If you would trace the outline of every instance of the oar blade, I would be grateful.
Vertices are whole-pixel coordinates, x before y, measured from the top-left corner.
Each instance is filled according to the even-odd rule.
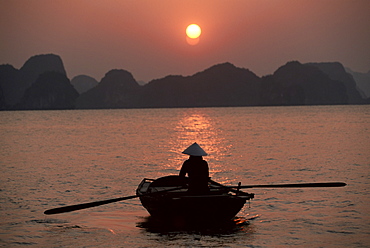
[[[88,208],[94,207],[119,201],[130,199],[138,197],[137,195],[133,195],[131,196],[123,197],[112,199],[106,200],[80,204],[72,205],[61,207],[50,209],[45,211],[44,214],[49,215],[63,213],[75,211]]]
[[[75,211],[79,210],[98,206],[111,203],[130,199],[135,198],[146,195],[154,195],[181,189],[184,187],[175,187],[177,188],[173,188],[155,192],[143,194],[144,195],[135,195],[123,197],[112,199],[99,201],[74,205],[65,206],[51,209],[44,211],[44,214],[49,215],[63,213]]]
[[[86,204],[88,205],[82,204],[78,204],[80,205],[75,205],[62,207],[51,209],[44,211],[44,214],[49,215],[51,215],[56,214],[69,212],[78,210],[86,208],[94,207],[93,204]]]

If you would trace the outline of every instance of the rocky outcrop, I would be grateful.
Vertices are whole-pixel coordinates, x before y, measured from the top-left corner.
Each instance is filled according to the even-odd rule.
[[[84,93],[89,90],[93,88],[98,85],[98,81],[95,79],[89,76],[85,75],[78,75],[71,80],[71,83],[78,92],[80,94]]]
[[[2,88],[0,86],[0,110],[4,110],[6,109],[6,105],[4,96]]]
[[[59,56],[52,54],[48,54],[44,55],[40,55],[34,56],[27,60],[23,66],[19,70],[10,65],[0,65],[0,86],[2,89],[4,96],[4,100],[6,105],[8,109],[14,109],[14,106],[18,104],[25,92],[36,80],[43,73],[52,71],[62,73],[60,74],[66,75],[62,60]]]
[[[370,71],[366,72],[368,73],[355,72],[348,68],[346,68],[346,71],[352,75],[356,83],[358,91],[359,91],[362,96],[362,98],[370,98]]]
[[[240,106],[255,105],[259,104],[259,78],[253,73],[246,69],[238,68],[229,63],[224,63],[213,66],[203,71],[187,77],[179,76],[169,76],[162,79],[154,80],[143,86],[143,91],[141,99],[143,100],[142,107],[198,107],[221,106]]]
[[[45,72],[58,72],[64,75],[66,75],[66,73],[62,60],[59,55],[49,54],[42,54],[44,55],[39,55],[33,56],[25,62],[25,64],[21,67],[20,71],[24,80],[29,81],[30,85],[42,74]]]
[[[105,76],[97,86],[86,92],[80,95],[76,102],[76,107],[84,109],[87,108],[99,109],[102,108],[130,108],[137,107],[138,103],[137,101],[140,87],[130,72],[123,70],[110,70]]]
[[[0,65],[0,86],[3,93],[2,100],[4,104],[4,109],[6,105],[7,106],[11,106],[14,105],[19,102],[19,101],[23,95],[26,88],[25,86],[20,79],[21,77],[19,70],[13,67],[12,65],[7,64],[5,65]]]
[[[348,98],[348,104],[356,104],[363,103],[363,99],[361,96],[355,81],[352,75],[346,72],[345,68],[344,67],[341,63],[337,62],[328,62],[326,63],[309,63],[306,65],[311,65],[316,67],[329,76],[329,78],[333,80],[342,82],[345,86]]]
[[[348,98],[345,85],[342,82],[330,79],[329,76],[316,67],[309,65],[304,65],[294,60],[279,68],[272,76],[263,77],[263,86],[261,90],[263,96],[261,100],[265,103],[271,102],[274,105],[305,105],[338,104],[348,104]]]
[[[31,87],[27,89],[25,93],[17,107],[17,109],[32,110],[48,110],[67,109],[71,109],[75,108],[75,102],[79,94],[70,83],[69,79],[63,74],[59,72],[45,72],[39,76],[35,82]]]

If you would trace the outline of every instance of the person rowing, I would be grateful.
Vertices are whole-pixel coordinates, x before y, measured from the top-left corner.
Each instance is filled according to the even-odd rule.
[[[188,193],[199,195],[203,194],[207,194],[209,191],[208,183],[209,179],[209,167],[207,161],[203,160],[203,156],[207,156],[208,154],[195,142],[181,153],[189,155],[189,159],[186,160],[183,164],[180,171],[179,176],[185,178],[187,173],[189,180],[189,184]]]

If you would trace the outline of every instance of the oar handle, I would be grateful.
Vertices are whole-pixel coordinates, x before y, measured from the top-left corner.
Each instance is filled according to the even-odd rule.
[[[247,196],[251,196],[253,194],[248,193],[238,190],[237,190],[233,188],[227,187],[229,186],[224,186],[224,185],[217,182],[211,179],[209,179],[209,181],[217,186],[221,187],[222,188],[226,189],[234,193],[243,195]]]
[[[342,182],[325,182],[321,183],[303,183],[289,184],[285,184],[265,185],[252,185],[240,186],[240,188],[289,188],[289,187],[293,188],[310,187],[343,187],[347,185],[346,183]],[[232,188],[236,188],[239,186],[228,186],[228,187]]]

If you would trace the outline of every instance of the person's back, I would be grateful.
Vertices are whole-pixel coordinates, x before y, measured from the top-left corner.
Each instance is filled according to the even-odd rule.
[[[189,178],[189,192],[196,194],[201,194],[209,192],[208,184],[209,178],[209,169],[208,164],[204,159],[203,161],[202,155],[207,155],[201,147],[195,143],[183,152],[184,153],[190,155],[189,159],[184,162],[179,175],[183,177],[187,174]]]
[[[185,176],[186,172],[188,174],[189,178],[207,178],[207,180],[209,176],[209,172],[208,163],[204,160],[203,160],[201,156],[190,156],[188,160],[185,161],[182,168],[180,172],[180,176]]]

